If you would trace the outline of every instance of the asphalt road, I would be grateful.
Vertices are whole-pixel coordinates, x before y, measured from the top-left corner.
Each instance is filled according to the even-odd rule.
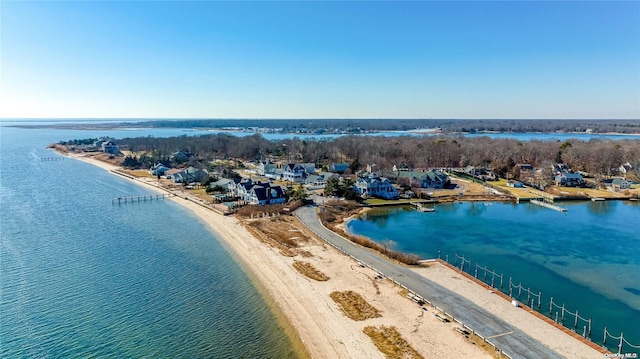
[[[351,242],[324,227],[320,222],[316,213],[316,207],[306,206],[298,209],[295,213],[302,223],[326,241],[341,249],[346,253],[369,265],[388,277],[403,285],[453,316],[482,336],[487,338],[505,353],[514,358],[535,359],[564,358],[563,356],[542,344],[520,330],[494,316],[483,308],[470,301],[400,265],[391,262],[370,251]]]

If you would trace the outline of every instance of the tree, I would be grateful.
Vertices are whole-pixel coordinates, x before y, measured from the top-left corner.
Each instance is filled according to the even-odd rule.
[[[308,194],[306,188],[304,188],[302,184],[299,184],[299,185],[292,189],[288,190],[287,195],[290,201],[293,200],[302,200],[306,199]]]

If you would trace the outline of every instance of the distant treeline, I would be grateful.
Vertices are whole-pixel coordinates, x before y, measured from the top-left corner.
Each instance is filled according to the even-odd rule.
[[[473,133],[489,131],[506,132],[582,132],[589,130],[595,133],[640,133],[640,120],[525,120],[479,119],[475,120],[445,119],[297,119],[212,119],[210,120],[159,120],[140,122],[138,124],[145,127],[184,128],[260,127],[267,128],[281,128],[286,132],[309,131],[315,132],[340,130],[348,132],[365,131],[405,131],[420,128],[438,128],[447,133],[464,132]],[[124,125],[131,126],[130,122]]]
[[[344,136],[330,140],[302,139],[296,137],[271,142],[258,134],[245,137],[237,137],[222,133],[210,135],[162,138],[144,137],[115,140],[119,146],[137,152],[144,152],[142,166],[152,165],[154,161],[171,161],[171,154],[182,149],[194,155],[189,162],[205,166],[214,159],[239,159],[248,161],[275,160],[290,162],[313,162],[319,167],[335,163],[349,163],[352,171],[364,168],[367,164],[375,164],[375,170],[382,173],[391,171],[394,165],[405,165],[411,168],[464,167],[469,165],[488,168],[503,176],[516,170],[516,164],[528,164],[550,171],[554,163],[566,163],[573,169],[591,173],[598,176],[610,176],[616,174],[619,167],[628,162],[634,166],[636,178],[640,164],[640,140],[619,140],[595,139],[584,141],[578,139],[565,141],[545,140],[519,141],[515,139],[439,135],[427,136]]]
[[[640,120],[532,120],[452,119],[212,119],[208,120],[200,119],[177,119],[175,120],[156,120],[133,122],[117,122],[85,124],[79,123],[24,125],[15,125],[11,127],[28,128],[89,129],[112,129],[133,127],[152,128],[190,128],[194,129],[249,128],[261,128],[276,129],[289,133],[312,133],[316,134],[329,133],[360,133],[386,131],[406,131],[418,129],[437,129],[446,134],[461,133],[499,132],[508,133],[553,132],[565,132],[622,133],[627,134],[640,133]]]

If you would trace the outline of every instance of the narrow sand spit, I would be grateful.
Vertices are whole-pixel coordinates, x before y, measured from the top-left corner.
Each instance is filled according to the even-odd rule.
[[[316,238],[300,244],[310,256],[285,257],[281,253],[253,236],[238,219],[218,214],[190,200],[173,196],[176,202],[184,206],[205,222],[232,251],[242,266],[255,276],[284,314],[313,358],[385,358],[363,331],[366,326],[394,326],[405,340],[425,358],[448,357],[493,358],[493,353],[479,347],[457,331],[455,323],[443,323],[434,316],[432,308],[424,309],[407,298],[401,289],[386,279],[377,279],[373,270],[362,266]],[[602,354],[524,310],[514,307],[507,301],[443,265],[433,264],[426,268],[416,268],[416,272],[483,306],[496,315],[527,333],[566,357],[585,358],[603,358]],[[330,296],[333,291],[356,291],[370,304],[381,312],[381,317],[362,321],[354,321],[345,316]],[[292,265],[294,260],[302,260],[312,264],[316,269],[330,277],[328,281],[321,282],[309,279],[294,269]],[[119,169],[115,166],[87,157],[72,155],[72,157],[88,162],[109,171]],[[151,183],[133,180],[157,191],[163,191]]]

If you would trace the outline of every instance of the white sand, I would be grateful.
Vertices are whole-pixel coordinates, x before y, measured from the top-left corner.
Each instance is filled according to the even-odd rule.
[[[490,353],[468,342],[466,338],[455,330],[456,324],[442,322],[435,318],[431,308],[425,311],[401,294],[399,288],[387,280],[375,280],[372,269],[359,267],[353,260],[318,240],[308,242],[305,249],[314,255],[308,258],[282,256],[278,250],[268,246],[250,234],[236,218],[217,214],[191,201],[174,197],[177,202],[189,209],[208,224],[235,253],[243,266],[249,269],[266,289],[294,328],[310,354],[315,358],[383,358],[384,356],[363,332],[364,326],[395,326],[409,344],[426,358],[449,357],[492,358]],[[415,269],[422,275],[483,306],[493,313],[565,356],[579,358],[603,358],[602,354],[522,309],[515,308],[509,302],[444,266],[438,264],[427,268]],[[382,317],[359,322],[346,318],[329,296],[332,291],[356,291],[382,312]],[[291,265],[294,260],[310,262],[313,266],[331,278],[325,282],[318,282],[310,279],[297,272]],[[72,155],[77,158],[111,171],[117,168],[99,160]],[[153,184],[136,181],[157,190]],[[460,277],[452,282],[451,277]]]

